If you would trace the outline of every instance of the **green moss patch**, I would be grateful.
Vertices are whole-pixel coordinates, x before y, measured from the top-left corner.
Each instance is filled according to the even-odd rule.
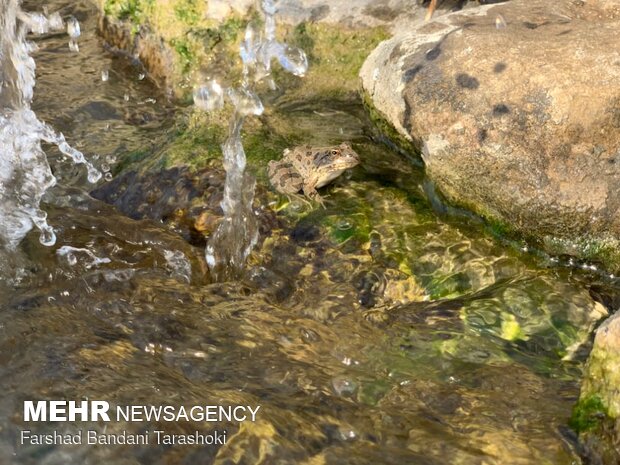
[[[605,420],[609,420],[606,409],[600,397],[594,395],[583,399],[581,399],[574,408],[572,414],[569,424],[572,429],[579,433],[590,431],[600,426]]]

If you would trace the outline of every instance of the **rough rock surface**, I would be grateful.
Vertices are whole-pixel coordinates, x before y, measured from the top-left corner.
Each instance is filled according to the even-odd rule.
[[[195,71],[211,73],[208,65],[215,61],[219,66],[223,63],[219,57],[224,49],[238,54],[238,47],[234,46],[243,32],[245,19],[251,18],[257,6],[256,0],[211,0],[204,2],[191,2],[160,0],[132,0],[133,10],[127,9],[127,4],[116,0],[90,0],[96,4],[102,13],[99,23],[99,32],[112,48],[128,54],[142,62],[152,79],[178,96],[183,93],[179,87],[186,88],[196,76],[188,78],[187,74]],[[426,12],[426,5],[420,0],[352,0],[345,2],[335,2],[331,0],[282,0],[277,3],[277,22],[282,25],[295,26],[303,22],[323,25],[327,28],[335,25],[335,30],[358,31],[367,31],[378,27],[395,32],[423,22]],[[479,4],[473,0],[443,0],[437,9],[436,16],[458,8],[469,8]],[[479,0],[485,2],[507,0]]]
[[[580,400],[575,410],[573,417],[574,428],[580,430],[580,437],[586,447],[592,463],[620,464],[620,393],[618,389],[620,385],[620,314],[616,313],[602,324],[596,332],[594,343],[586,369],[586,374],[582,385]]]
[[[296,24],[303,21],[315,21],[345,25],[349,27],[371,27],[389,24],[394,24],[396,19],[407,20],[424,16],[419,2],[415,0],[349,0],[345,2],[337,2],[326,0],[283,0],[278,3],[278,20],[291,24]],[[245,14],[248,10],[256,5],[255,0],[210,0],[207,9],[207,16],[218,21],[222,21],[232,13]],[[453,7],[456,1],[452,0],[443,4],[442,9]]]
[[[534,239],[553,253],[566,253],[607,262],[611,268],[619,268],[617,241],[620,237],[620,188],[620,20],[620,2],[616,0],[573,1],[515,0],[501,5],[489,5],[441,16],[428,23],[415,26],[382,43],[366,61],[360,73],[367,100],[380,116],[420,149],[429,176],[449,201],[473,210],[493,222]]]
[[[426,8],[429,2],[421,0],[353,0],[342,1],[324,0],[282,0],[277,2],[278,10],[278,20],[290,24],[297,24],[304,21],[320,22],[343,25],[347,27],[366,27],[385,26],[395,32],[414,23],[423,22],[426,15]],[[207,17],[221,21],[231,14],[245,14],[248,10],[256,5],[255,0],[209,0],[207,8]],[[435,15],[439,16],[453,10],[465,9],[478,5],[474,0],[445,0],[438,3]],[[509,0],[479,0],[479,3],[498,3]]]

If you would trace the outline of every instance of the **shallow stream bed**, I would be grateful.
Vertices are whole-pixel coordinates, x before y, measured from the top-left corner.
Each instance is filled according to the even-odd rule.
[[[239,282],[211,283],[204,279],[204,253],[156,221],[133,221],[90,195],[85,173],[46,148],[59,185],[48,194],[45,208],[59,239],[54,247],[43,247],[33,231],[15,253],[3,255],[0,291],[0,463],[33,464],[174,464],[178,463],[255,464],[581,464],[568,425],[592,331],[606,311],[591,295],[613,295],[615,282],[606,275],[524,250],[522,245],[504,242],[473,218],[451,212],[427,198],[429,190],[420,168],[382,143],[368,123],[360,102],[296,102],[278,105],[275,110],[303,134],[313,134],[312,145],[350,141],[363,159],[361,165],[325,190],[327,209],[276,201],[279,222],[251,257],[246,277]],[[74,15],[83,23],[79,54],[70,52],[64,34],[38,38],[35,110],[39,117],[60,131],[98,166],[119,164],[128,152],[152,150],[178,111],[129,59],[110,54],[96,35],[96,13],[86,2],[48,1],[50,8]],[[24,423],[21,402],[41,399],[101,399],[116,405],[261,405],[256,422],[214,424],[194,422]],[[227,431],[225,446],[119,445],[20,445],[22,428],[38,434],[89,429],[110,433],[163,430],[172,433]],[[265,183],[265,166],[252,166],[261,183]],[[26,9],[38,7],[33,0],[24,4]]]

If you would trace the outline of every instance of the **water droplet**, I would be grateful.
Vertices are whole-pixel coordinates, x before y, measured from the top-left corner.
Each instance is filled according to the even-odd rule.
[[[56,240],[56,236],[53,229],[51,227],[46,224],[41,230],[40,238],[39,239],[41,244],[47,246],[51,246],[55,244]]]
[[[87,178],[90,183],[95,183],[99,181],[101,179],[102,175],[100,171],[92,167],[88,167],[88,173]]]
[[[112,181],[113,177],[112,173],[108,172],[107,171],[104,175],[105,182],[106,181]]]
[[[125,102],[128,102],[130,99],[130,97],[128,93],[125,93],[123,97]]]
[[[78,21],[75,17],[71,16],[67,21],[67,33],[70,37],[69,46],[70,50],[74,52],[79,52],[79,46],[76,40],[80,37],[81,33],[80,25]]]
[[[67,23],[67,33],[71,39],[77,39],[81,34],[80,24],[79,23],[77,19],[73,16],[72,16],[68,18]]]
[[[109,79],[109,71],[106,69],[105,69],[101,71],[101,79],[103,82],[107,82]]]
[[[244,65],[249,66],[255,64],[257,60],[256,54],[255,37],[259,36],[258,32],[257,32],[253,23],[249,23],[246,28],[245,33],[244,40],[240,46],[240,56]]]
[[[214,80],[212,80],[201,86],[194,89],[193,94],[194,105],[198,108],[205,111],[213,111],[222,108],[224,105],[224,93],[222,87]]]
[[[507,26],[507,24],[504,18],[501,14],[498,14],[496,17],[495,21],[495,25],[498,30],[501,29],[505,29]]]
[[[300,332],[301,332],[301,336],[302,340],[306,343],[311,343],[319,341],[320,339],[319,335],[314,330],[305,328],[302,328]]]
[[[138,76],[138,80],[142,81],[143,80],[145,79],[146,75],[145,73],[140,73]]]
[[[243,88],[241,89],[229,89],[228,95],[236,110],[239,114],[244,116],[255,115],[260,115],[263,113],[264,109],[263,105],[258,96],[253,91]]]
[[[279,44],[280,46],[277,52],[277,58],[283,68],[296,76],[304,76],[308,68],[307,58],[305,52],[299,48],[290,46],[286,44]]]

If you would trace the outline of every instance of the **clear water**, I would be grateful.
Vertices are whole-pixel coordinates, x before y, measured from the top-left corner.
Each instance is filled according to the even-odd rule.
[[[46,220],[46,212],[39,208],[41,200],[46,191],[55,184],[56,180],[51,171],[46,156],[41,147],[41,141],[55,144],[60,152],[77,164],[86,165],[89,180],[94,183],[102,176],[84,157],[82,153],[69,145],[61,133],[57,133],[49,126],[42,123],[31,109],[35,79],[35,63],[31,56],[37,47],[26,38],[29,33],[39,35],[62,29],[66,25],[58,13],[48,15],[36,12],[32,13],[22,10],[18,0],[1,0],[0,5],[0,81],[2,85],[0,93],[0,173],[0,241],[7,249],[14,249],[34,225],[40,232],[40,242],[47,246],[55,244],[55,232]],[[66,21],[72,51],[77,49],[77,40],[80,34],[79,23],[73,16]]]
[[[257,85],[264,81],[268,81],[270,87],[275,90],[275,84],[270,74],[272,60],[278,60],[284,69],[298,76],[303,76],[307,70],[308,65],[305,53],[301,50],[277,41],[275,16],[277,9],[274,0],[263,0],[261,4],[265,23],[264,30],[259,33],[251,22],[246,29],[244,39],[240,47],[240,57],[243,68],[243,78],[239,88],[228,87],[225,92],[234,109],[227,139],[222,146],[223,165],[226,172],[226,177],[221,205],[224,216],[219,226],[209,239],[205,253],[206,259],[213,278],[219,282],[241,277],[247,260],[258,239],[258,224],[252,205],[254,197],[255,179],[245,172],[247,160],[242,141],[242,130],[245,117],[263,115],[264,107],[257,93]],[[194,89],[194,104],[199,108],[209,111],[222,107],[224,103],[224,92],[217,81],[212,80]]]
[[[249,258],[247,276],[231,283],[205,282],[203,249],[191,246],[159,222],[131,220],[89,196],[85,171],[66,161],[57,149],[45,146],[57,184],[45,195],[43,206],[58,236],[55,247],[42,246],[35,230],[28,233],[15,252],[3,256],[2,265],[14,271],[0,285],[0,463],[31,464],[321,463],[330,464],[580,464],[565,426],[578,393],[581,372],[589,331],[602,312],[589,295],[615,293],[615,283],[584,270],[562,266],[496,240],[472,219],[438,214],[424,198],[424,176],[412,164],[375,139],[358,102],[279,104],[276,100],[274,114],[314,145],[350,140],[362,157],[362,164],[326,190],[328,209],[309,210],[305,205],[277,204],[280,222]],[[33,108],[39,119],[62,132],[102,170],[135,149],[152,150],[171,123],[174,111],[137,67],[106,52],[95,35],[96,14],[85,2],[53,1],[50,6],[81,21],[80,52],[68,57],[66,34],[37,38],[37,85]],[[105,399],[113,404],[200,405],[207,403],[262,405],[258,423],[216,425],[229,431],[226,447],[159,446],[18,446],[19,429],[30,428],[36,433],[92,427],[103,431],[103,425],[23,423],[21,412],[23,399]],[[155,423],[109,423],[107,432],[154,430]],[[209,431],[213,426],[191,423],[165,424],[168,433]],[[264,167],[252,166],[260,182],[264,182]]]

